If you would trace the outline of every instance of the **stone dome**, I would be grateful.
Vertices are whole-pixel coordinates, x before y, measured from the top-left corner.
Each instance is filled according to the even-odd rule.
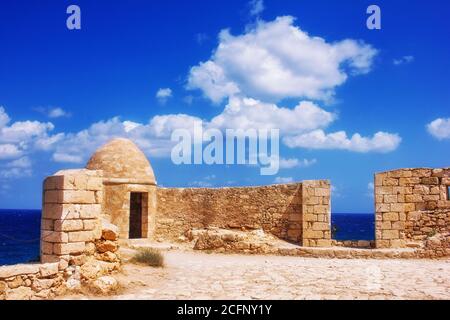
[[[153,170],[148,160],[142,151],[130,140],[122,138],[116,138],[101,146],[91,157],[86,166],[87,169],[94,170],[103,170],[103,174],[104,178],[128,179],[145,183],[149,183],[156,184]]]

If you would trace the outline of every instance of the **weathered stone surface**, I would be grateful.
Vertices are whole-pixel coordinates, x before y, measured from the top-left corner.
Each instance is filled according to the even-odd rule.
[[[83,221],[79,219],[75,220],[55,220],[54,227],[56,232],[57,231],[66,231],[64,232],[71,231],[82,231],[83,229]]]
[[[99,241],[96,243],[96,247],[99,252],[102,253],[106,252],[108,251],[113,252],[117,251],[118,247],[117,243],[109,240],[104,240],[106,241]]]
[[[118,227],[110,223],[104,219],[103,219],[101,223],[102,223],[102,238],[106,240],[116,241],[118,239],[119,235],[119,231]]]
[[[81,253],[84,252],[85,248],[85,243],[83,242],[76,242],[72,243],[55,243],[53,249],[54,253],[60,255]]]
[[[59,262],[54,262],[56,263],[49,263],[43,264],[39,266],[39,270],[41,277],[46,277],[54,275],[58,273],[59,269]]]
[[[96,280],[92,283],[91,288],[94,291],[99,294],[108,294],[112,293],[118,289],[118,284],[117,280],[113,277],[109,276],[102,276]]]
[[[30,274],[34,274],[39,272],[39,264],[15,264],[17,265],[7,266],[0,266],[0,279],[8,278],[19,275]]]
[[[6,294],[6,299],[9,300],[30,300],[33,295],[33,292],[31,288],[29,287],[20,287],[15,289],[9,290]]]

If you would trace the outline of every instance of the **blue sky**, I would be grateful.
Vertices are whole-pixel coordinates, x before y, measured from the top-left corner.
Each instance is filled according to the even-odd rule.
[[[61,169],[83,167],[93,150],[111,137],[127,136],[139,144],[151,161],[159,184],[165,186],[241,186],[324,178],[331,179],[333,186],[333,212],[373,212],[373,200],[369,185],[375,172],[404,167],[442,167],[450,165],[450,67],[449,20],[450,4],[446,1],[260,1],[82,1],[2,1],[0,10],[0,208],[40,208],[41,184],[44,177]],[[277,127],[281,130],[281,149],[282,167],[276,176],[261,176],[258,168],[253,166],[195,165],[173,165],[169,156],[171,130],[184,127],[196,119],[202,119],[208,126],[220,128]],[[81,7],[81,30],[67,30],[66,25],[66,9],[71,3]],[[366,9],[371,3],[381,7],[382,30],[368,30]]]

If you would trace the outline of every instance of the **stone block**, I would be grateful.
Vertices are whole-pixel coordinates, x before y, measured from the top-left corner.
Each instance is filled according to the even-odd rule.
[[[53,254],[53,243],[51,242],[41,241],[41,248],[40,246],[41,251],[43,254],[47,254],[49,255]]]
[[[66,232],[62,232],[45,230],[41,232],[41,240],[46,242],[57,243],[67,243],[68,241],[68,236]]]
[[[315,188],[314,191],[314,195],[316,196],[325,197],[330,196],[330,189],[328,188]]]
[[[80,204],[91,204],[96,203],[96,199],[95,194],[101,191],[97,191],[75,190],[63,190],[65,191],[61,193],[59,203]]]
[[[54,244],[54,246],[53,250],[55,254],[62,255],[72,254],[81,253],[85,250],[85,242],[74,242],[72,243],[66,243],[64,244],[60,243]]]
[[[53,263],[48,263],[40,265],[39,270],[41,277],[48,277],[57,274],[59,270],[59,262],[55,262]]]
[[[382,239],[385,240],[398,239],[399,237],[399,231],[397,230],[382,230]]]
[[[332,241],[328,239],[318,239],[317,241],[316,239],[315,245],[318,247],[331,247],[332,245]]]
[[[383,179],[382,185],[385,186],[398,186],[399,184],[399,180],[396,178],[387,178]]]
[[[423,177],[425,178],[421,178],[421,182],[422,184],[433,185],[438,185],[439,183],[439,178],[437,177]]]
[[[58,190],[45,190],[44,193],[44,203],[60,203],[61,193],[64,191]]]
[[[384,195],[383,198],[383,202],[386,203],[397,203],[397,195],[393,194],[395,195]]]
[[[405,228],[405,223],[402,221],[396,221],[392,223],[392,229],[397,230],[404,230]]]
[[[327,214],[329,211],[329,206],[323,205],[315,205],[314,208],[314,213],[319,214]]]
[[[83,220],[83,230],[86,231],[90,231],[94,230],[98,222],[98,220],[96,219],[90,219],[88,220]]]
[[[304,216],[304,221],[311,221],[309,222],[317,221],[317,215],[315,214],[306,214],[302,215]]]
[[[410,195],[405,195],[405,201],[408,202],[414,202],[414,203],[418,202],[422,202],[423,200],[423,199],[422,195],[417,194],[414,194]]]
[[[378,203],[376,205],[376,212],[389,212],[391,209],[390,204]]]
[[[421,180],[417,177],[411,177],[409,178],[400,178],[399,181],[399,185],[402,186],[409,186],[419,184]]]
[[[307,229],[309,230],[303,230],[303,238],[306,239],[322,239],[324,238],[323,233],[322,231],[311,230]]]
[[[397,221],[399,220],[399,216],[398,212],[385,212],[387,213],[383,213],[383,221]]]
[[[83,220],[77,219],[79,220],[55,220],[54,225],[54,230],[57,231],[82,231],[83,229]]]
[[[312,230],[317,231],[323,231],[328,230],[330,229],[330,225],[328,223],[324,222],[314,222],[312,228]]]
[[[41,222],[41,230],[53,230],[53,220],[49,219],[42,219]]]
[[[68,234],[69,238],[69,242],[83,242],[92,241],[94,240],[92,231],[77,231],[75,232],[69,232]]]
[[[17,265],[7,266],[0,266],[0,279],[3,279],[12,277],[20,275],[35,274],[39,272],[39,264],[15,264]]]
[[[383,195],[388,194],[393,194],[393,187],[391,186],[383,186],[379,187],[376,187],[375,190],[375,194],[379,194]]]
[[[388,172],[388,176],[394,178],[405,178],[413,176],[411,170],[407,169],[397,169],[399,170],[395,170]]]

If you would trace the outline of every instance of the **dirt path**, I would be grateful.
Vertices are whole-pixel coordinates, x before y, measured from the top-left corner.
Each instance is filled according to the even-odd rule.
[[[225,255],[175,251],[165,252],[166,267],[162,269],[125,264],[123,273],[116,277],[126,289],[120,295],[109,297],[111,299],[450,299],[450,260],[433,261],[429,260],[367,260],[321,259],[296,257]]]

